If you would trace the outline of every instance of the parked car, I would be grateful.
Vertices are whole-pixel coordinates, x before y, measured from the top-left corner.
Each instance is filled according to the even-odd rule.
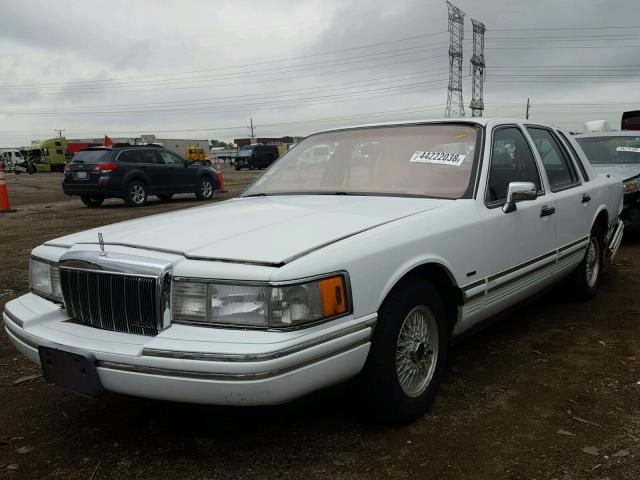
[[[140,207],[145,204],[149,195],[155,195],[162,200],[169,201],[176,193],[194,193],[199,200],[210,200],[219,188],[219,180],[215,172],[211,167],[194,165],[161,146],[153,145],[127,145],[118,147],[92,147],[81,150],[65,168],[62,186],[65,195],[79,195],[83,203],[89,207],[99,207],[106,198],[122,198],[128,206]]]
[[[245,168],[252,170],[259,169],[263,169],[269,167],[279,156],[279,150],[277,145],[269,145],[255,144],[243,147],[239,150],[238,155],[234,162],[235,169],[238,170]]]
[[[623,193],[617,181],[596,175],[584,157],[564,134],[547,126],[518,121],[476,118],[332,130],[312,135],[288,152],[236,199],[192,210],[168,213],[98,228],[52,240],[31,251],[31,292],[7,303],[3,318],[9,338],[26,357],[42,365],[47,382],[86,394],[107,391],[173,401],[234,405],[277,404],[358,376],[365,397],[379,417],[401,422],[422,415],[433,399],[445,374],[449,340],[565,278],[582,299],[595,296],[602,271],[619,247],[624,227],[618,216]],[[304,171],[297,168],[301,153],[317,145],[332,145],[333,153]]]
[[[630,230],[640,231],[640,131],[630,131],[617,131],[581,134],[575,136],[575,138],[584,151],[588,159],[596,172],[602,175],[607,175],[622,182],[624,189],[624,208],[621,216],[625,222],[625,227]]]

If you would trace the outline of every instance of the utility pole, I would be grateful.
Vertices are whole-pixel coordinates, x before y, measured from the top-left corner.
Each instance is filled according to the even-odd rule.
[[[62,132],[66,131],[63,129],[54,129],[54,131],[58,133],[58,137],[62,137]]]
[[[445,112],[445,117],[465,117],[462,93],[462,72],[463,50],[464,24],[463,23],[465,14],[458,8],[447,0],[448,14],[448,30],[450,34],[449,55],[449,79],[447,101]]]
[[[484,109],[483,98],[483,89],[485,68],[484,47],[484,36],[486,29],[484,24],[476,20],[472,19],[473,31],[473,54],[470,61],[472,68],[472,99],[470,105],[472,112],[472,117],[482,117],[482,113]]]
[[[530,101],[528,97],[527,101],[526,110],[526,118],[527,120],[529,119],[530,105]]]
[[[254,143],[254,137],[255,139],[254,132],[254,127],[252,117],[251,117],[250,121],[250,125],[248,128],[250,129],[251,135],[251,142]]]

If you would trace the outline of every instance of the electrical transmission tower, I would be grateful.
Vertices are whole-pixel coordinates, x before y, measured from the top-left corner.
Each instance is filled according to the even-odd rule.
[[[473,29],[473,54],[470,61],[472,68],[472,99],[470,105],[472,112],[472,117],[481,117],[484,109],[483,96],[483,88],[485,72],[484,43],[484,36],[486,29],[484,24],[471,18]]]
[[[448,29],[450,34],[449,55],[449,77],[447,101],[445,113],[445,117],[464,117],[464,107],[462,95],[462,72],[463,50],[464,26],[464,13],[458,8],[447,0],[448,14]]]

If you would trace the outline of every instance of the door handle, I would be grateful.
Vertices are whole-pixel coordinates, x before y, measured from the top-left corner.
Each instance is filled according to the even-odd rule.
[[[591,201],[591,196],[588,194],[583,194],[582,199],[582,203],[587,203]]]
[[[555,214],[556,209],[553,207],[543,206],[540,212],[540,217],[550,216],[551,215]]]

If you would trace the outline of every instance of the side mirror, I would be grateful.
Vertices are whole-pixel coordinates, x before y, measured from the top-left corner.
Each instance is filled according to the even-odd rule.
[[[191,165],[192,165],[192,161],[188,160],[185,160],[184,162],[184,166],[187,167]]]
[[[510,182],[508,186],[508,190],[506,202],[503,207],[503,213],[509,213],[516,210],[516,204],[523,201],[535,200],[537,197],[537,189],[534,183],[528,182]]]

